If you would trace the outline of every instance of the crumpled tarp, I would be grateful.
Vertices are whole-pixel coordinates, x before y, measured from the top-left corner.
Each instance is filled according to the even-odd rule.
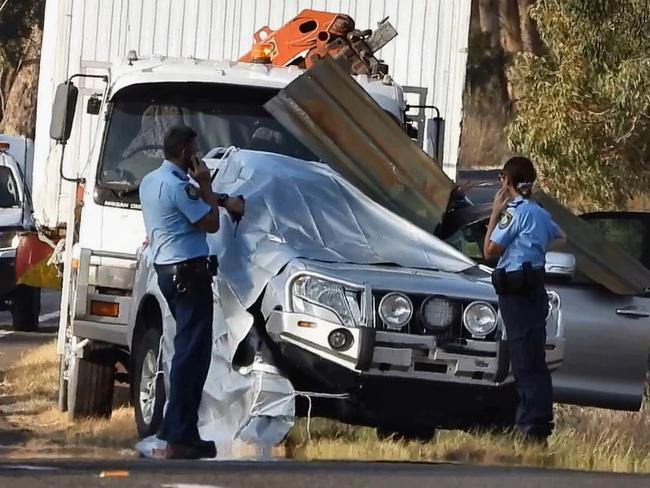
[[[220,257],[220,270],[238,299],[245,308],[253,304],[270,278],[292,259],[298,257],[322,261],[364,264],[394,264],[407,267],[457,272],[476,266],[474,262],[458,251],[417,226],[389,211],[373,201],[324,163],[310,162],[270,153],[244,150],[237,150],[221,165],[213,186],[215,190],[233,195],[242,194],[246,199],[246,215],[242,221],[235,237],[233,227],[228,219],[223,218],[220,232],[208,238],[211,250]]]
[[[246,214],[236,232],[230,219],[223,214],[219,232],[207,238],[211,252],[219,257],[219,273],[215,281],[214,344],[212,361],[199,414],[199,429],[203,438],[216,441],[221,454],[229,455],[240,442],[267,446],[281,441],[293,424],[296,393],[289,382],[259,355],[246,371],[233,369],[232,361],[239,346],[252,329],[253,317],[246,311],[261,295],[269,281],[294,259],[300,258],[331,262],[366,264],[392,264],[414,268],[459,272],[475,266],[473,261],[433,236],[375,203],[325,164],[305,161],[271,153],[235,149],[223,160],[208,160],[209,166],[219,169],[212,185],[215,191],[244,196],[246,200]],[[174,322],[168,309],[164,306],[163,369],[167,379],[173,353]],[[149,266],[148,289],[160,297],[154,270]],[[150,438],[143,446],[156,444]]]

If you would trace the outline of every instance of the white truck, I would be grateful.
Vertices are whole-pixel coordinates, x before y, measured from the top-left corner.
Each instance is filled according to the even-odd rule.
[[[138,198],[138,183],[163,160],[161,141],[166,128],[181,120],[199,132],[199,146],[203,152],[220,146],[264,149],[264,137],[255,137],[270,128],[283,135],[284,145],[278,152],[305,159],[311,154],[266,112],[262,105],[303,72],[297,66],[279,67],[221,60],[239,58],[250,46],[254,30],[265,23],[278,26],[299,12],[297,2],[233,1],[96,1],[70,0],[66,2],[47,1],[39,83],[35,154],[35,218],[39,233],[60,239],[53,259],[62,269],[62,294],[58,349],[61,358],[60,407],[73,417],[110,414],[116,363],[121,363],[127,372],[132,368],[130,351],[136,347],[126,328],[131,311],[137,249],[146,238]],[[389,78],[357,77],[359,84],[403,126],[412,125],[411,134],[439,156],[443,166],[453,175],[459,139],[470,8],[470,0],[438,1],[400,8],[397,42],[378,54],[403,74],[404,81],[418,85],[408,94]],[[371,26],[397,9],[397,3],[368,2],[368,13],[350,11],[360,26]],[[407,113],[409,99],[420,110],[412,118]],[[426,116],[438,110],[425,129]],[[430,19],[421,26],[420,18]]]
[[[31,195],[33,152],[33,141],[22,137],[17,137],[0,134],[0,310],[7,310],[11,312],[14,331],[33,331],[38,329],[41,288],[29,286],[19,281],[22,270],[21,262],[17,263],[17,251],[21,242],[21,236],[27,232],[33,232],[34,226]]]

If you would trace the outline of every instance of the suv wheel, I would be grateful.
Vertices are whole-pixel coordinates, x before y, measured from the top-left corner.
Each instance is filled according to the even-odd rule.
[[[132,403],[134,407],[136,423],[139,436],[143,438],[156,434],[162,421],[165,398],[165,390],[163,374],[158,374],[159,368],[158,360],[161,335],[161,331],[151,327],[144,335],[135,349],[135,354],[133,360],[132,391]]]

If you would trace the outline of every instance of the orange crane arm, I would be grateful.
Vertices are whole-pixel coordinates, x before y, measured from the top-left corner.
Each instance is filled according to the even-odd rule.
[[[388,69],[373,54],[395,37],[397,33],[387,20],[383,21],[375,32],[355,30],[355,21],[348,15],[317,11],[308,9],[300,12],[297,16],[275,31],[266,26],[254,33],[254,43],[252,49],[240,58],[241,62],[263,63],[278,66],[296,65],[302,68],[308,69],[325,56],[344,57],[348,60],[353,74],[374,74],[383,73]]]

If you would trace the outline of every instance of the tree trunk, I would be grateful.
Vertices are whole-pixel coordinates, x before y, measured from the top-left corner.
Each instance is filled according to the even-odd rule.
[[[37,96],[38,77],[40,54],[40,47],[42,39],[42,29],[36,25],[32,29],[30,39],[26,40],[22,59],[12,74],[9,67],[6,77],[0,77],[2,95],[2,118],[0,122],[0,133],[25,136],[34,139]]]
[[[499,20],[497,0],[478,0],[479,23],[481,31],[488,40],[490,49],[499,45]]]
[[[519,52],[523,50],[520,13],[517,0],[499,0],[499,12],[500,34],[501,46],[505,52],[509,54]]]
[[[535,0],[517,0],[520,20],[520,32],[523,45],[522,49],[527,52],[531,52],[536,55],[541,55],[545,53],[545,48],[538,31],[536,23],[530,16],[529,11],[530,7],[534,4]]]
[[[2,120],[3,116],[6,106],[6,100],[17,73],[17,67],[10,65],[6,65],[4,66],[0,66],[0,121]]]

